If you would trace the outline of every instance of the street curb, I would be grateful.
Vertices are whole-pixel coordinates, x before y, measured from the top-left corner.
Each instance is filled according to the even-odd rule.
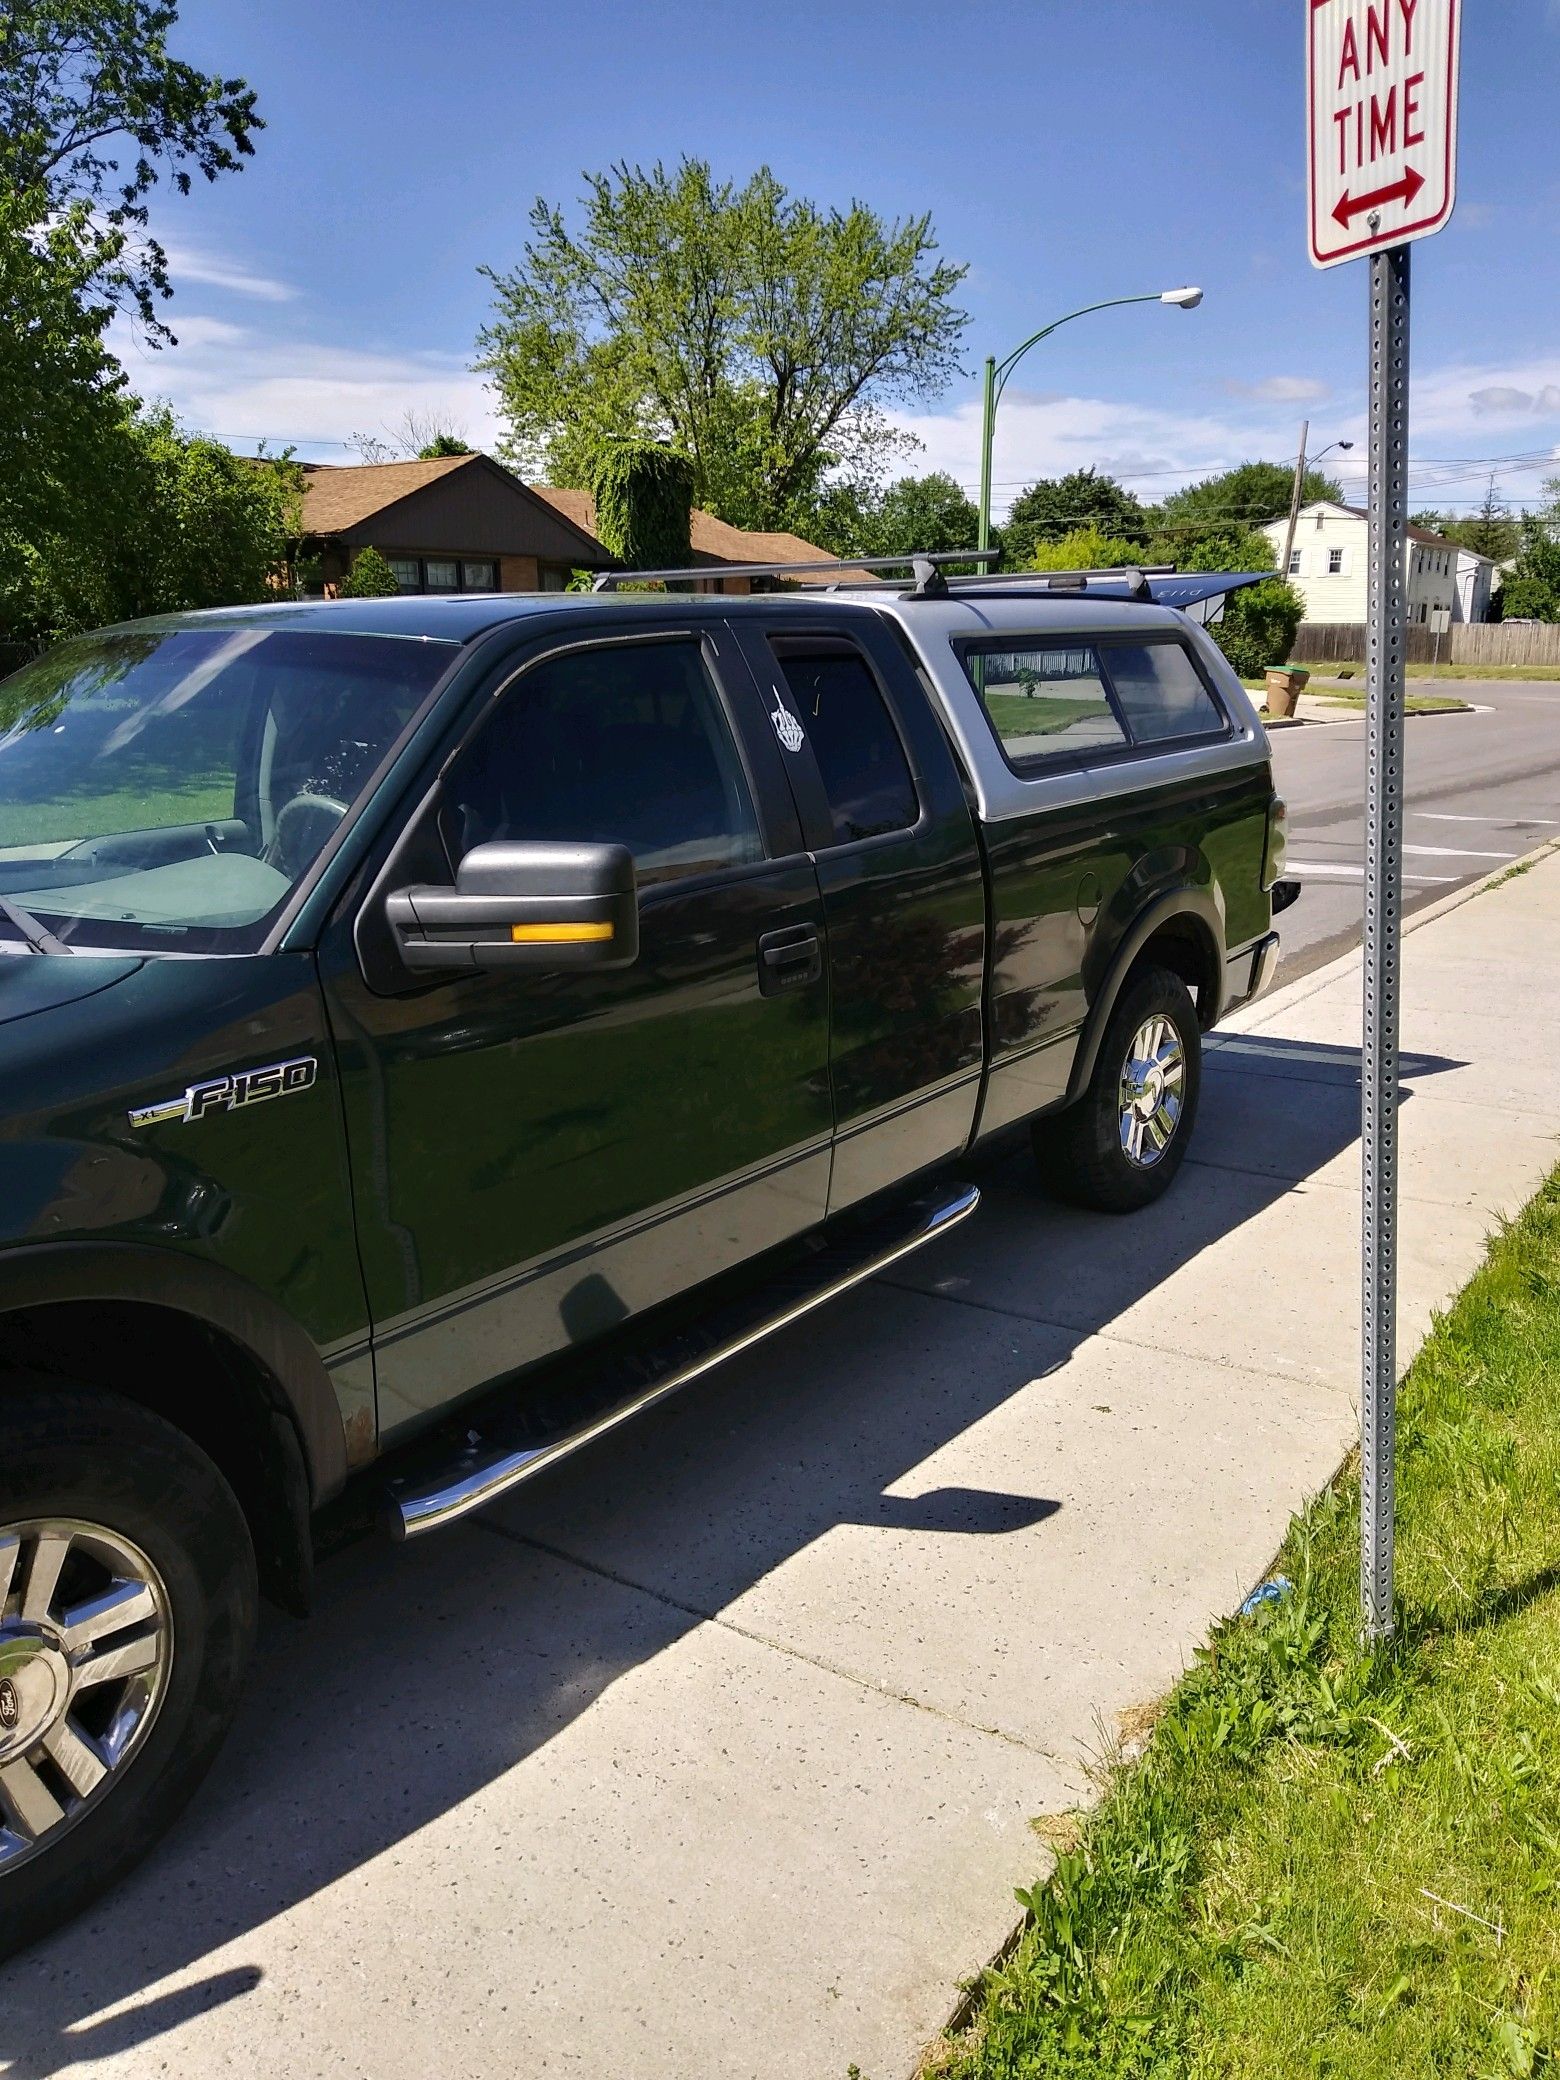
[[[1249,1031],[1278,1010],[1306,999],[1361,964],[1362,948],[1357,944],[1331,962],[1238,1009],[1214,1031]],[[1472,900],[1507,879],[1523,873],[1560,850],[1560,838],[1554,838],[1511,860],[1484,876],[1403,918],[1403,930],[1405,937]]]
[[[1352,710],[1328,715],[1296,716],[1271,719],[1259,713],[1264,729],[1268,731],[1308,726],[1326,726],[1351,722],[1362,722],[1366,720],[1365,710]],[[1462,702],[1456,707],[1405,713],[1405,721],[1420,721],[1455,715],[1489,712],[1473,702]]]

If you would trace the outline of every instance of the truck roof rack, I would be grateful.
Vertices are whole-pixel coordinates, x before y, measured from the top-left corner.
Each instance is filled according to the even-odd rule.
[[[673,582],[732,577],[797,577],[806,574],[834,573],[834,584],[817,588],[831,590],[893,589],[907,598],[944,598],[968,588],[996,588],[1024,595],[1047,591],[1083,592],[1091,581],[1125,582],[1127,598],[1147,602],[1152,598],[1147,578],[1172,573],[1174,565],[1120,567],[1020,574],[988,572],[963,575],[950,580],[943,566],[992,560],[1002,552],[995,548],[882,556],[736,564],[710,564],[696,567],[599,572],[591,585],[594,592],[614,592],[627,583]],[[909,577],[861,580],[855,573],[903,571],[909,569]]]
[[[805,573],[845,573],[912,569],[912,578],[902,581],[910,587],[912,596],[943,596],[947,586],[938,566],[951,563],[990,561],[1001,553],[996,547],[980,550],[918,552],[882,557],[837,557],[805,561],[707,565],[685,568],[598,572],[591,587],[594,592],[614,591],[628,583],[687,581],[746,576],[792,576]]]

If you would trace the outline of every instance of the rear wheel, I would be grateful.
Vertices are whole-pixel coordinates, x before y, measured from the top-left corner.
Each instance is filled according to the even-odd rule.
[[[0,1395],[0,1956],[7,1955],[71,1915],[125,1871],[162,1833],[204,1774],[236,1706],[256,1619],[256,1561],[241,1507],[215,1465],[176,1428],[132,1402],[75,1388],[27,1386]]]
[[[1108,1212],[1129,1212],[1150,1204],[1167,1190],[1182,1162],[1194,1122],[1200,1088],[1200,1028],[1191,998],[1181,978],[1166,969],[1148,966],[1129,978],[1109,1018],[1089,1085],[1081,1098],[1065,1111],[1036,1120],[1032,1132],[1037,1163],[1047,1188],[1073,1203]]]

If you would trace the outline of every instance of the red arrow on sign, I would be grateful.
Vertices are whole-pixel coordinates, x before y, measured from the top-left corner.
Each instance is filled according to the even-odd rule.
[[[1355,216],[1387,202],[1400,201],[1407,207],[1425,184],[1424,176],[1410,166],[1398,181],[1353,198],[1345,191],[1331,212],[1332,217],[1346,230]]]

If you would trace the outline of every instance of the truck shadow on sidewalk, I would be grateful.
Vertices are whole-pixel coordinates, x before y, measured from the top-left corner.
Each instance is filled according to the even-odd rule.
[[[1346,1051],[1246,1034],[1210,1049],[1195,1151],[1167,1199],[1127,1221],[1057,1208],[1035,1192],[1025,1158],[985,1159],[974,1167],[988,1202],[962,1229],[926,1253],[711,1375],[476,1519],[404,1548],[366,1541],[321,1564],[316,1614],[304,1625],[271,1613],[238,1724],[212,1775],[171,1837],[99,1907],[0,1971],[0,2070],[8,2080],[36,2080],[164,2037],[210,2006],[245,1998],[263,1975],[244,1955],[244,1937],[433,1825],[558,1737],[621,1677],[659,1655],[824,1536],[851,1525],[900,1539],[1048,1540],[1069,1509],[1066,1456],[1048,1463],[1050,1494],[960,1485],[930,1469],[917,1493],[915,1475],[934,1454],[1023,1396],[1053,1412],[1071,1353],[1142,1300],[1222,1262],[1230,1279],[1245,1275],[1232,1236],[1340,1155],[1358,1133],[1358,1061]],[[430,1956],[460,1939],[458,1887],[428,1900]],[[1404,1058],[1405,1099],[1418,1081],[1462,1065],[1425,1056]],[[600,1833],[583,1830],[581,1854],[606,1855]],[[360,1911],[361,1892],[342,1890],[338,1912]]]

